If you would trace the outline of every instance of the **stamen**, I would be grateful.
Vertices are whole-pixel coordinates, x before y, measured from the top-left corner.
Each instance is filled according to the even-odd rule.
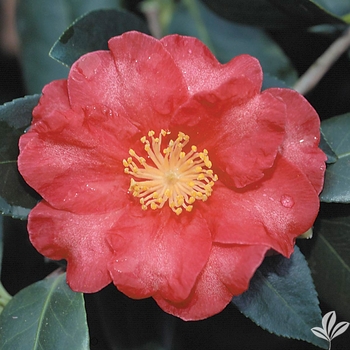
[[[160,130],[159,137],[155,137],[155,132],[152,130],[148,132],[148,137],[144,136],[140,139],[147,154],[147,159],[138,155],[133,149],[128,150],[131,157],[123,160],[124,172],[132,176],[129,189],[133,196],[140,198],[140,203],[143,210],[150,208],[154,210],[162,208],[167,201],[169,206],[178,216],[184,211],[191,212],[193,208],[193,203],[197,200],[206,201],[213,191],[214,182],[218,180],[218,178],[211,169],[212,165],[206,149],[199,153],[196,146],[192,145],[188,154],[183,150],[189,141],[189,136],[179,131],[176,141],[170,140],[167,147],[161,150],[161,145],[164,138],[170,134],[170,131]]]

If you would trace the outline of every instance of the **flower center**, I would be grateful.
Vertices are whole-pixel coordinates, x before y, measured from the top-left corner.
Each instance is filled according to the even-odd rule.
[[[197,200],[206,201],[211,194],[213,190],[214,183],[218,178],[211,169],[212,164],[210,160],[206,148],[201,152],[197,152],[197,146],[191,146],[190,152],[186,153],[183,150],[189,141],[189,136],[179,131],[176,141],[170,140],[167,147],[161,150],[161,146],[163,138],[171,133],[162,129],[158,137],[154,137],[155,131],[148,131],[148,137],[144,136],[140,139],[148,155],[147,160],[137,155],[133,149],[128,150],[131,157],[123,160],[124,169],[125,173],[132,175],[129,191],[136,197],[140,198],[140,203],[143,210],[147,210],[149,207],[154,210],[163,207],[167,201],[170,208],[178,215],[182,213],[183,209],[189,212],[193,209],[193,203]]]

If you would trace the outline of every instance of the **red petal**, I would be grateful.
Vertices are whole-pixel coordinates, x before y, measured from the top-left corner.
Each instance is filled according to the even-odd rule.
[[[38,139],[34,139],[28,144],[23,155],[19,160],[19,169],[26,181],[31,186],[47,200],[50,204],[58,209],[65,209],[78,214],[101,213],[120,208],[124,206],[128,200],[126,192],[129,186],[129,179],[124,175],[122,166],[116,166],[112,167],[101,162],[97,162],[95,157],[86,151],[70,149],[61,145],[53,145]],[[60,153],[63,157],[59,157]]]
[[[70,108],[68,97],[67,86],[66,80],[57,80],[48,84],[43,88],[42,95],[37,106],[33,110],[33,117],[31,127],[32,132],[34,125],[40,129],[44,128],[51,129],[62,129],[65,127],[61,124],[67,122],[61,119],[61,113],[57,113],[58,110],[62,111],[68,111]],[[22,136],[20,139],[20,149],[24,149],[26,143],[31,140],[32,136]],[[60,116],[57,118],[57,114]]]
[[[130,141],[139,130],[133,125],[120,113],[104,105],[102,100],[96,102],[91,99],[85,104],[74,106],[74,112],[70,104],[66,83],[64,80],[52,82],[44,87],[43,92],[38,104],[33,111],[33,120],[30,131],[34,131],[40,134],[45,134],[45,138],[51,137],[55,139],[78,145],[84,145],[88,148],[94,148],[101,145],[105,146],[104,152],[115,153],[117,147],[123,149],[127,149],[126,143]]]
[[[114,258],[110,268],[113,280],[118,289],[132,298],[145,298],[157,293],[170,300],[177,301],[187,298],[195,282],[198,275],[204,266],[209,256],[211,245],[211,236],[205,221],[197,211],[197,215],[185,213],[178,217],[168,208],[164,208],[155,212],[143,212],[140,206],[130,206],[124,213],[116,224],[109,237],[110,243],[115,252]]]
[[[75,112],[70,109],[66,90],[62,81],[57,81],[46,86],[39,104],[34,111],[34,121],[29,132],[22,136],[19,143],[20,153],[18,160],[18,167],[25,180],[53,206],[57,208],[70,210],[76,213],[90,213],[114,210],[124,205],[127,200],[126,193],[129,186],[129,180],[125,175],[121,159],[128,157],[128,147],[135,142],[135,135],[139,131],[124,118],[101,106],[96,106]]]
[[[94,51],[86,54],[77,60],[72,66],[69,74],[67,83],[70,101],[72,108],[77,109],[88,105],[101,104],[106,106],[117,112],[122,111],[121,103],[119,99],[118,92],[120,88],[117,73],[112,54],[108,51]]]
[[[21,137],[21,141],[31,137],[30,142],[24,141],[25,147],[21,152],[18,161],[19,170],[28,184],[44,197],[50,204],[58,209],[66,209],[76,213],[99,213],[117,209],[124,206],[128,199],[126,192],[129,186],[129,180],[125,175],[121,159],[111,159],[100,153],[100,149],[88,149],[60,142],[56,143],[51,139],[44,140],[30,132]]]
[[[95,292],[101,289],[111,282],[111,278],[107,268],[107,262],[112,258],[112,253],[105,239],[106,234],[117,218],[117,213],[113,212],[102,215],[77,215],[64,211],[55,209],[50,206],[43,200],[30,212],[28,222],[28,229],[31,242],[38,251],[45,256],[55,260],[66,259],[68,263],[67,270],[67,282],[74,291],[85,292]]]
[[[192,141],[200,149],[207,148],[215,170],[217,167],[230,176],[236,187],[243,187],[262,178],[264,170],[272,166],[281,143],[284,137],[285,107],[283,102],[268,93],[256,94],[251,83],[244,78],[240,78],[225,83],[215,90],[209,93],[203,93],[193,96],[188,103],[181,107],[172,120],[172,125],[179,129],[186,130]]]
[[[173,303],[158,295],[154,296],[154,298],[160,307],[165,311],[171,314],[186,320],[198,320],[207,318],[222,311],[231,300],[233,296],[238,295],[248,289],[249,285],[249,281],[264,258],[267,248],[258,246],[224,246],[214,245],[208,262],[201,274],[196,285],[189,298],[185,301],[181,303]]]
[[[282,146],[281,152],[285,158],[289,159],[291,163],[295,164],[308,178],[314,187],[319,194],[323,186],[326,156],[318,147],[320,139],[320,121],[316,112],[304,97],[295,91],[286,89],[276,89],[267,90],[273,95],[280,98],[285,102],[287,110],[286,131],[286,136]]]
[[[242,55],[236,57],[226,64],[220,64],[215,57],[210,51],[202,42],[195,38],[176,35],[170,35],[161,39],[162,43],[172,56],[175,62],[181,70],[187,83],[188,89],[191,94],[195,94],[202,91],[206,91],[215,89],[222,84],[223,81],[227,81],[233,78],[244,77],[250,80],[258,91],[260,91],[262,82],[262,71],[258,60],[248,55]]]
[[[288,257],[293,251],[295,237],[307,231],[313,224],[319,210],[319,200],[317,195],[307,179],[298,168],[279,156],[273,169],[266,173],[266,177],[258,183],[242,190],[230,190],[226,188],[214,186],[213,194],[207,201],[201,205],[201,209],[214,236],[214,242],[225,243],[263,245],[270,247]]]
[[[148,35],[137,32],[127,32],[120,36],[112,38],[109,42],[109,46],[115,61],[116,72],[113,77],[116,81],[117,87],[113,86],[113,90],[114,98],[120,101],[125,109],[129,118],[146,133],[152,128],[156,131],[167,128],[170,116],[178,106],[186,100],[188,95],[187,88],[181,72],[174,62],[172,57],[158,40]]]
[[[33,117],[32,124],[35,124],[41,122],[45,119],[45,122],[50,123],[51,119],[55,119],[55,114],[57,114],[57,110],[66,111],[70,109],[70,105],[68,97],[67,85],[67,81],[64,79],[60,80],[56,80],[44,86],[42,91],[42,95],[37,106],[33,109]]]

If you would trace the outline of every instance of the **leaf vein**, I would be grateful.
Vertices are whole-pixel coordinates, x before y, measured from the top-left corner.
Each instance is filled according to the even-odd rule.
[[[43,322],[44,317],[49,306],[49,301],[56,287],[60,282],[60,281],[64,275],[60,276],[52,282],[52,284],[46,299],[44,303],[42,311],[40,314],[38,322],[38,326],[37,331],[35,337],[35,341],[33,349],[35,349],[39,346],[41,346],[40,341],[40,333],[42,328]]]

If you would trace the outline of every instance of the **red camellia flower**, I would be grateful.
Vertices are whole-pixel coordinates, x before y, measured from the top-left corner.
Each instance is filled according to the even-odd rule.
[[[319,149],[319,120],[316,112],[300,94],[289,89],[273,88],[261,92],[262,72],[257,60],[247,55],[238,56],[226,64],[220,64],[207,48],[196,38],[171,35],[159,40],[137,32],[129,32],[109,40],[109,51],[99,51],[86,54],[72,66],[67,80],[54,81],[45,87],[38,106],[34,109],[32,127],[20,140],[19,169],[24,178],[44,199],[29,214],[28,228],[31,241],[38,251],[50,259],[67,259],[67,282],[74,291],[96,292],[111,282],[121,291],[132,298],[153,297],[162,309],[185,320],[203,319],[221,311],[233,298],[248,289],[250,279],[270,249],[289,257],[293,251],[295,238],[312,227],[319,208],[318,196],[323,184],[325,154]]]

